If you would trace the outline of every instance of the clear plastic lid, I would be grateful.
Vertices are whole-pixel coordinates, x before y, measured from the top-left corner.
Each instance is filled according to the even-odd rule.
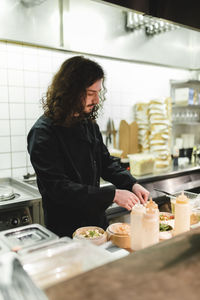
[[[49,247],[39,250],[34,253],[30,253],[21,257],[21,260],[24,268],[34,281],[40,288],[46,288],[56,283],[70,278],[88,270],[106,263],[113,260],[112,255],[104,249],[87,242],[83,241],[73,241],[72,239],[70,243],[66,242],[59,243],[59,241],[51,244]]]

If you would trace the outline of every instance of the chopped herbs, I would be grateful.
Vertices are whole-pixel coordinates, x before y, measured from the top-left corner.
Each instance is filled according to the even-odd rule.
[[[95,238],[100,236],[103,234],[97,229],[93,230],[87,230],[84,232],[80,233],[80,235],[86,238]]]
[[[173,229],[172,226],[169,225],[164,223],[160,223],[160,230],[161,232],[165,231],[169,231]]]

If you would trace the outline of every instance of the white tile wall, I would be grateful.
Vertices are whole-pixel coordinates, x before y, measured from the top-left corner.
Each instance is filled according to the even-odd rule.
[[[24,176],[27,172],[27,168],[23,167],[25,168],[13,168],[12,171],[12,175],[11,173],[12,177],[19,178],[23,178],[23,174]]]
[[[1,170],[10,169],[11,167],[11,157],[10,153],[0,153],[0,173],[1,171]]]
[[[25,119],[25,109],[24,104],[15,103],[11,103],[10,106],[10,116],[11,120],[16,119]]]
[[[10,144],[10,138],[9,136],[7,137],[0,137],[0,153],[9,153],[11,151]]]
[[[13,152],[12,155],[12,167],[15,168],[24,167],[25,169],[26,165],[26,153],[25,151],[23,152]]]
[[[39,103],[39,97],[40,89],[37,87],[33,88],[31,87],[27,87],[26,89],[25,87],[24,95],[25,99],[25,103]]]
[[[0,120],[0,137],[5,136],[9,136],[10,134],[10,124],[9,120]]]
[[[22,86],[24,85],[23,72],[24,71],[20,70],[9,69],[8,72],[8,85],[11,86]]]
[[[26,137],[24,136],[12,136],[11,139],[11,146],[12,152],[24,151],[24,150],[26,147]]]
[[[39,73],[35,71],[24,71],[24,86],[27,87],[38,87],[39,85]]]
[[[16,102],[19,103],[24,103],[24,87],[11,86],[10,85],[8,89],[9,95],[9,102],[16,103]]]
[[[7,66],[7,53],[2,51],[1,50],[0,61],[0,68],[6,68]]]
[[[10,120],[11,136],[15,136],[24,135],[26,134],[26,121],[24,120],[18,120],[14,119],[16,120]]]
[[[54,74],[59,68],[63,61],[77,54],[56,50],[43,49],[38,47],[14,44],[7,42],[0,42],[0,177],[12,176],[18,177],[29,171],[31,174],[33,171],[26,149],[26,137],[28,132],[35,121],[42,113],[40,101],[41,97],[44,96]],[[133,121],[133,107],[135,103],[141,101],[146,102],[153,98],[169,96],[170,90],[169,80],[186,80],[190,78],[191,72],[184,70],[128,62],[88,56],[101,64],[105,71],[106,75],[107,100],[104,104],[104,108],[98,120],[101,130],[105,130],[108,117],[111,117],[114,121],[117,129],[121,119],[125,119],[129,122]]]
[[[21,52],[8,52],[7,59],[7,65],[8,69],[12,69],[21,70],[23,69],[23,53]]]
[[[23,60],[24,58],[23,62],[24,66],[24,70],[33,71],[38,71],[38,57],[35,53],[35,56],[34,54],[24,53]]]
[[[7,74],[7,70],[5,69],[0,69],[0,87],[2,85],[6,86],[4,85],[7,85],[8,81]]]
[[[43,112],[40,104],[33,103],[33,104],[30,103],[29,105],[29,103],[25,105],[26,118],[29,119],[31,119],[36,120],[42,113]]]
[[[0,102],[7,102],[8,100],[8,87],[6,86],[0,86]]]
[[[8,103],[0,103],[0,120],[8,120],[9,118],[9,107]]]
[[[0,169],[0,172],[1,178],[6,177],[11,177],[12,176],[11,169],[10,167],[9,169],[5,169],[5,170]]]

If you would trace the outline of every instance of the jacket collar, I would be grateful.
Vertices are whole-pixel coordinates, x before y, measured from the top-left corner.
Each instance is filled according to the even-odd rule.
[[[65,136],[67,135],[67,137],[71,140],[83,140],[91,144],[95,142],[96,140],[95,132],[93,128],[93,124],[89,121],[88,120],[84,120],[80,122],[79,122],[72,127],[68,128],[60,126],[56,126],[57,128],[55,129],[59,132],[60,130],[64,132]]]

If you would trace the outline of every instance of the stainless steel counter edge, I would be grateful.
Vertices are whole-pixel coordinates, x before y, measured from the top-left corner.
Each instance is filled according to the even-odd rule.
[[[193,166],[191,165],[185,168],[177,168],[175,169],[173,168],[161,170],[158,172],[152,173],[142,176],[138,176],[132,175],[137,179],[138,183],[140,183],[149,182],[161,179],[165,179],[169,178],[176,177],[179,175],[183,175],[196,171],[200,171],[200,166]],[[112,184],[103,180],[102,179],[100,187],[104,187],[105,186],[112,185]]]
[[[149,182],[153,180],[164,179],[170,178],[172,177],[176,177],[179,175],[183,175],[196,171],[200,170],[200,166],[196,166],[190,165],[184,168],[176,167],[178,168],[172,168],[167,170],[163,170],[159,172],[157,172],[142,176],[135,176],[139,183],[145,182]]]

